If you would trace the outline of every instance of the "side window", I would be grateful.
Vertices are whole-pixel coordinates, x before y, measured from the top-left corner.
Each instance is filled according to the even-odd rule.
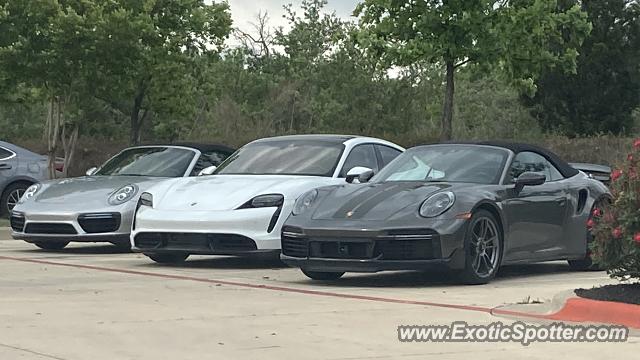
[[[0,147],[0,160],[4,160],[12,156],[13,154],[12,152],[4,148]]]
[[[344,164],[340,173],[340,177],[345,177],[349,170],[353,168],[358,166],[365,167],[378,171],[377,158],[375,152],[374,146],[370,144],[362,144],[364,145],[359,145],[353,148],[349,154]]]
[[[221,162],[227,158],[230,154],[218,151],[206,151],[201,154],[196,163],[192,171],[191,176],[195,176],[202,170],[208,167],[213,166],[219,166]]]
[[[509,177],[512,182],[524,172],[535,172],[544,174],[548,182],[549,181],[555,181],[563,179],[563,177],[559,171],[543,156],[533,152],[520,152],[515,158],[509,170]]]
[[[378,150],[381,157],[383,167],[390,163],[394,159],[402,153],[398,150],[387,146],[381,145],[375,145]]]

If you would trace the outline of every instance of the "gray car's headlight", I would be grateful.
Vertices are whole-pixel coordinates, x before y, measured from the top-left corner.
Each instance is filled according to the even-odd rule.
[[[19,203],[22,203],[34,197],[36,193],[40,190],[41,187],[40,184],[35,184],[33,185],[32,185],[28,188],[26,190],[22,196],[19,200]]]
[[[424,201],[420,207],[419,212],[421,216],[429,218],[435,217],[440,215],[447,211],[453,205],[455,201],[455,197],[454,193],[448,191],[435,194],[431,196]]]
[[[306,211],[313,203],[316,199],[318,195],[318,191],[314,189],[304,194],[297,199],[294,205],[292,212],[293,216],[299,215]]]
[[[138,191],[138,186],[131,184],[122,187],[111,195],[108,200],[109,204],[114,205],[120,205],[128,201],[134,197]]]

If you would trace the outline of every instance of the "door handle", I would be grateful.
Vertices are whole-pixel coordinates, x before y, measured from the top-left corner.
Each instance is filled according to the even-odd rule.
[[[3,163],[5,164],[0,164],[0,170],[8,170],[12,168],[13,167],[9,164]]]
[[[565,206],[565,205],[567,201],[566,197],[561,199],[557,199],[556,202],[559,206]]]

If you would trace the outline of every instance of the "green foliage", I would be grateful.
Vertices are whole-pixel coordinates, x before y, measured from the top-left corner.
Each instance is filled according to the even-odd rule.
[[[594,259],[597,263],[604,267],[612,277],[622,280],[640,280],[640,217],[638,211],[640,203],[640,177],[638,172],[640,163],[640,139],[634,141],[633,150],[628,156],[626,161],[620,168],[613,171],[611,190],[614,198],[611,204],[600,209],[594,210],[592,223],[587,224],[593,227],[592,231],[595,236],[595,240],[592,247]]]
[[[588,13],[589,20],[593,25],[593,30],[579,49],[577,72],[570,74],[552,68],[546,69],[537,83],[538,91],[533,99],[524,98],[525,103],[531,107],[534,115],[545,129],[556,129],[571,136],[582,135],[590,135],[602,132],[627,133],[634,128],[633,111],[640,106],[640,67],[637,62],[640,57],[640,3],[636,0],[585,0],[580,2],[584,11]],[[567,6],[575,6],[578,0],[566,0]]]
[[[575,69],[576,48],[591,29],[585,14],[577,5],[567,9],[557,8],[555,0],[480,1],[453,0],[444,2],[434,0],[411,2],[388,0],[364,0],[355,11],[362,16],[363,31],[359,39],[362,46],[383,57],[388,65],[406,66],[422,61],[443,66],[447,72],[442,125],[442,139],[451,138],[451,125],[453,114],[454,72],[463,65],[472,63],[486,69],[495,67],[517,84],[533,93],[532,83],[544,67],[555,67],[570,71]]]

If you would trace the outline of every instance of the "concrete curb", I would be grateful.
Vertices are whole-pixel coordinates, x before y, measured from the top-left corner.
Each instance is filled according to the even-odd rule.
[[[492,314],[498,316],[502,316],[510,318],[516,318],[527,317],[550,321],[554,320],[585,323],[595,323],[626,326],[633,329],[640,329],[640,305],[636,305],[623,303],[593,300],[579,297],[576,296],[573,290],[569,290],[556,295],[551,301],[540,304],[517,304],[509,305],[493,309]]]

